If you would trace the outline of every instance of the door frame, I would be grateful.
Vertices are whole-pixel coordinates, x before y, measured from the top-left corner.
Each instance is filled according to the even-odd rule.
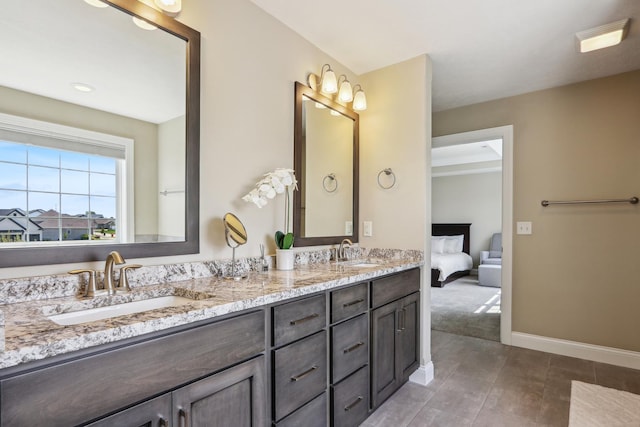
[[[502,173],[502,242],[503,248],[501,278],[501,314],[500,339],[502,344],[511,345],[512,331],[512,274],[513,256],[512,252],[513,244],[513,125],[504,126],[446,135],[432,138],[432,148],[472,143],[487,140],[501,138],[503,142]]]

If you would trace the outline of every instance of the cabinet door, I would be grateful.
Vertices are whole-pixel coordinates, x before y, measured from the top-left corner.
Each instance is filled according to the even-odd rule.
[[[229,426],[240,427],[252,427],[263,426],[267,424],[266,415],[265,365],[264,355],[228,369],[179,389],[172,393],[174,406],[173,411],[173,418],[174,426],[187,427],[225,427]]]
[[[400,374],[404,383],[419,365],[419,293],[415,293],[406,297],[400,301],[399,325],[401,330],[400,337],[400,353],[399,357],[400,369]]]
[[[371,347],[372,351],[371,358],[371,398],[372,408],[375,408],[387,398],[398,388],[401,383],[401,377],[399,379],[396,358],[400,331],[398,323],[399,312],[398,308],[399,304],[397,302],[388,304],[376,309],[371,312]]]
[[[117,413],[90,424],[86,427],[110,427],[114,426],[129,427],[169,427],[169,421],[171,413],[171,394],[167,393],[158,397],[142,403],[123,411]]]

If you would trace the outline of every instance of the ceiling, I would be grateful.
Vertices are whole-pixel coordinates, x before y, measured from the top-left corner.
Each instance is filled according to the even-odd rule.
[[[357,74],[365,73],[427,53],[433,62],[433,85],[432,94],[433,110],[438,111],[640,69],[640,0],[407,0],[401,1],[325,0],[321,2],[278,0],[251,0],[257,5]],[[628,17],[633,19],[627,39],[615,47],[579,55],[575,47],[575,33]]]
[[[186,42],[161,30],[148,31],[135,26],[130,16],[111,7],[101,8],[94,7],[80,0],[30,0],[4,2],[0,22],[0,85],[48,97],[154,123],[160,123],[184,115],[185,104],[186,70],[185,66]],[[73,89],[71,84],[77,82],[94,87],[94,92],[84,93]]]

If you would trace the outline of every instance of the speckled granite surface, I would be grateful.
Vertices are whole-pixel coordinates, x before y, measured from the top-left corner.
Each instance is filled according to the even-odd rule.
[[[131,293],[120,292],[114,296],[99,296],[92,299],[77,298],[81,284],[76,278],[75,284],[67,275],[15,280],[11,283],[31,296],[31,301],[24,301],[25,297],[14,290],[1,289],[4,295],[14,295],[16,302],[0,306],[5,318],[5,351],[0,353],[0,369],[119,340],[265,305],[357,282],[423,265],[422,251],[382,250],[377,249],[369,251],[354,247],[352,258],[366,256],[378,266],[357,267],[348,263],[329,263],[324,251],[300,252],[296,257],[297,267],[291,271],[270,270],[266,273],[256,272],[259,259],[243,260],[241,264],[249,273],[248,278],[240,281],[227,280],[220,277],[229,266],[221,262],[205,262],[140,268],[131,272],[130,280],[133,289]],[[164,308],[71,326],[61,326],[48,319],[49,315],[167,295],[177,295],[195,299],[191,303],[176,307]],[[0,284],[4,288],[8,281]]]

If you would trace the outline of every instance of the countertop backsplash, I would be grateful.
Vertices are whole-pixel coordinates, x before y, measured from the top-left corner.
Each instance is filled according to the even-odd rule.
[[[87,281],[87,275],[74,275],[66,273],[54,275],[7,279],[0,279],[0,305],[54,298],[68,297],[81,294]],[[128,271],[129,282],[132,288],[177,282],[194,279],[223,276],[229,274],[231,269],[231,259],[226,259],[209,261],[146,266]],[[422,252],[417,250],[385,249],[368,249],[355,246],[344,249],[348,259],[376,258],[389,259],[411,258],[422,261]],[[332,249],[296,250],[295,265],[299,266],[330,262]],[[236,262],[236,267],[240,272],[260,271],[262,266],[260,257],[239,258]],[[98,284],[103,282],[103,271],[97,271]],[[116,278],[119,273],[116,268]],[[269,264],[273,266],[273,260]]]

